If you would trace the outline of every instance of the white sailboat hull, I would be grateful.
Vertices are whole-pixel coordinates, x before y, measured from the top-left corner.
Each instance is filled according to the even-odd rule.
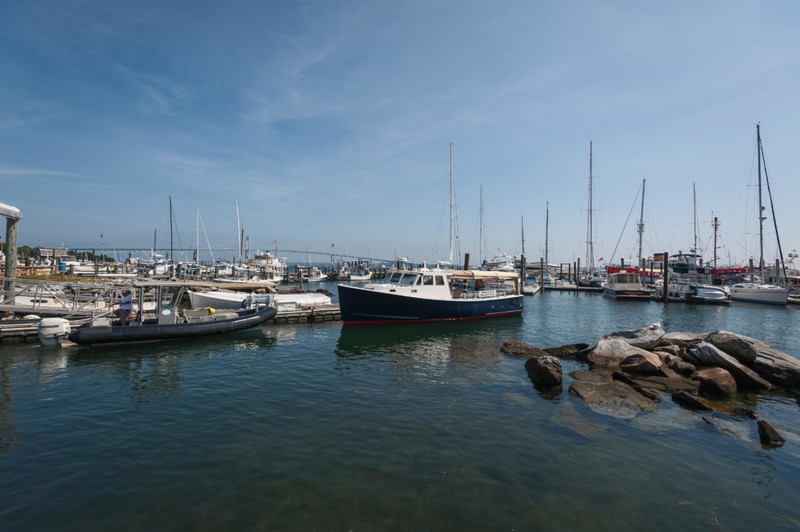
[[[731,287],[731,298],[736,301],[781,305],[785,305],[788,299],[789,290],[787,289],[772,285],[744,284],[738,284]]]

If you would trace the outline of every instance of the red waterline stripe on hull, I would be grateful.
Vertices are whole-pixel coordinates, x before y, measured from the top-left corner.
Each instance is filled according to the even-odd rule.
[[[421,319],[417,320],[401,319],[366,320],[360,320],[354,321],[344,320],[343,323],[348,324],[368,325],[385,324],[408,324],[428,322],[455,321],[477,319],[482,319],[514,315],[522,314],[522,311],[515,311],[503,313],[479,316],[451,318],[431,319]]]

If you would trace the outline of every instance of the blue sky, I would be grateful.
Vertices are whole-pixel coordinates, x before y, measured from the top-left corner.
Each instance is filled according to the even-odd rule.
[[[183,245],[195,245],[195,206],[199,206],[212,247],[232,246],[236,239],[236,199],[253,248],[263,248],[277,238],[280,249],[330,250],[386,258],[400,254],[424,261],[446,256],[449,143],[454,143],[461,251],[478,255],[479,188],[483,184],[488,249],[511,253],[520,251],[520,215],[525,217],[527,255],[538,258],[544,245],[545,203],[550,201],[551,261],[571,261],[585,253],[589,140],[594,143],[597,256],[608,260],[622,234],[615,260],[636,254],[635,212],[622,232],[642,179],[647,178],[645,251],[689,249],[692,239],[692,182],[696,182],[702,244],[709,242],[712,210],[722,224],[723,257],[741,261],[755,248],[754,171],[755,123],[760,121],[785,254],[799,246],[800,34],[796,29],[800,8],[797,2],[366,2],[9,2],[0,8],[0,201],[21,208],[20,244],[99,247],[102,231],[108,247],[151,247],[154,227],[159,230],[159,245],[168,245],[167,198],[171,194]],[[774,232],[769,228],[767,253],[774,253]]]

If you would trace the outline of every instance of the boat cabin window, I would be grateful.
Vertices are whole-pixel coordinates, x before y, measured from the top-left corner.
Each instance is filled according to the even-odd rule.
[[[418,276],[415,274],[404,274],[400,282],[400,283],[404,285],[413,286]]]
[[[635,283],[639,282],[639,277],[634,274],[622,274],[614,276],[614,283],[616,284],[631,283]]]
[[[394,283],[399,283],[402,276],[402,274],[398,272],[394,273],[393,273],[389,281],[389,282]]]
[[[445,285],[444,279],[443,276],[439,275],[437,275],[436,277],[435,275],[436,284],[437,286],[441,286]]]
[[[433,285],[433,276],[429,275],[425,275],[421,278],[423,279],[423,284],[426,285]]]
[[[174,306],[177,302],[175,301],[177,293],[180,291],[180,287],[176,286],[162,286],[161,289],[161,297],[160,308],[170,308]]]

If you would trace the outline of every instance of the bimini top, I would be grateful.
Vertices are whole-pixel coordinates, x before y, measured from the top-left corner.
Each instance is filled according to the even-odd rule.
[[[520,276],[514,272],[491,271],[471,270],[445,270],[449,278],[454,279],[470,280],[471,279],[516,279]]]

